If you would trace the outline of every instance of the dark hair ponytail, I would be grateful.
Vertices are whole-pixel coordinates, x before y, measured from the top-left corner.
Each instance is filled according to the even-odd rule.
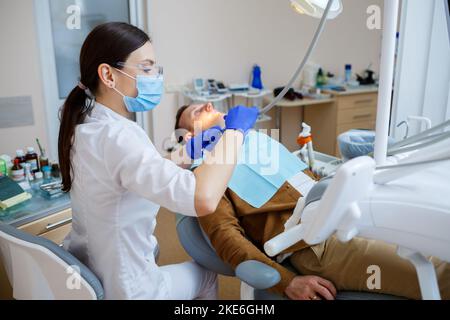
[[[82,47],[80,54],[80,84],[71,91],[64,104],[61,110],[61,120],[58,141],[58,153],[62,179],[63,191],[67,192],[71,190],[72,178],[71,150],[73,145],[75,129],[78,124],[82,124],[94,106],[95,98],[99,83],[99,79],[97,71],[99,65],[105,63],[120,69],[117,63],[126,61],[131,53],[151,40],[146,33],[136,27],[126,23],[116,22],[111,22],[97,26],[87,37]]]

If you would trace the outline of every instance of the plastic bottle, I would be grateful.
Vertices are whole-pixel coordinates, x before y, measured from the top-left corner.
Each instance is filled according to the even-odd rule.
[[[311,88],[316,86],[316,80],[318,71],[320,67],[319,65],[312,62],[308,62],[305,67],[303,73],[303,77],[302,82],[303,86],[307,88]]]
[[[40,172],[35,173],[35,179],[32,185],[32,187],[33,189],[38,191],[43,183],[44,182],[43,177],[43,173],[39,171]]]
[[[20,159],[16,158],[14,160],[14,164],[11,170],[11,176],[12,180],[17,181],[15,182],[20,182],[25,180],[25,172],[23,168],[20,164]]]
[[[58,163],[53,163],[51,166],[52,173],[52,177],[56,179],[59,179],[60,177],[60,169]]]
[[[298,137],[297,142],[303,151],[306,147],[306,149],[308,156],[308,162],[309,168],[312,172],[313,171],[315,158],[314,155],[313,143],[312,142],[311,127],[305,123],[302,123],[302,131]]]
[[[30,164],[31,168],[30,168],[33,173],[35,173],[39,171],[39,162],[37,153],[35,152],[33,147],[28,147],[27,150],[26,158],[26,162]]]
[[[345,67],[345,82],[348,83],[352,80],[352,65],[350,64],[346,64]]]
[[[261,76],[261,70],[260,66],[256,65],[253,66],[252,77],[252,84],[251,86],[256,89],[262,90],[263,88],[263,86]]]
[[[316,82],[316,86],[319,87],[326,85],[327,83],[326,77],[322,69],[323,68],[320,68],[317,74]]]
[[[6,176],[11,176],[11,170],[13,166],[13,162],[11,157],[5,154],[4,154],[0,156],[0,160],[1,159],[5,162],[6,168]]]
[[[31,164],[30,163],[26,163],[24,164],[25,176],[26,179],[30,184],[33,180],[34,182],[34,177],[32,173],[31,166]]]
[[[7,176],[8,171],[6,161],[0,158],[0,177],[3,176]]]
[[[42,166],[42,171],[44,178],[45,181],[48,181],[52,179],[51,167],[49,166],[44,166],[43,168]]]
[[[19,160],[19,164],[22,166],[23,163],[26,163],[26,159],[24,151],[22,149],[18,149],[17,151],[16,149],[16,158],[14,158]]]

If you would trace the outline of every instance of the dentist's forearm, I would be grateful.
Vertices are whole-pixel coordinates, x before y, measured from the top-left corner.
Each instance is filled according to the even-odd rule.
[[[213,213],[216,209],[227,188],[227,186],[235,168],[239,156],[241,152],[244,136],[240,131],[234,130],[226,130],[220,140],[215,147],[213,152],[208,154],[202,165],[197,168],[194,172],[196,179],[195,202],[195,206],[198,216],[204,216]]]

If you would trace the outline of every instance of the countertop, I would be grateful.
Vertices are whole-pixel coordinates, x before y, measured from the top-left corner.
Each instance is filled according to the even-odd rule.
[[[331,97],[314,99],[310,98],[299,99],[292,101],[286,99],[282,99],[277,105],[279,107],[284,107],[284,108],[305,106],[322,104],[331,103],[335,101],[335,97],[340,96],[345,96],[359,94],[375,93],[378,92],[378,86],[372,85],[365,86],[346,88],[346,91],[323,90],[323,93],[327,94],[331,94]],[[274,96],[272,95],[264,98],[266,102],[270,102],[274,100]]]
[[[22,203],[5,210],[0,209],[0,222],[11,225],[17,228],[23,225],[43,218],[66,209],[70,208],[71,204],[69,194],[64,194],[57,198],[51,200],[46,198],[37,190],[28,190],[29,193],[32,194],[32,198]]]
[[[350,87],[346,88],[346,91],[341,91],[343,92],[337,91],[329,90],[325,91],[331,93],[336,96],[341,96],[357,94],[374,93],[378,92],[379,88],[378,86],[374,85],[362,85],[364,86],[354,87]]]
[[[334,98],[317,99],[305,98],[303,99],[299,99],[292,101],[286,99],[282,99],[281,101],[277,103],[276,107],[283,107],[287,108],[292,107],[309,106],[310,105],[322,104],[331,103],[335,101]],[[266,102],[271,102],[275,99],[272,95],[271,97],[266,97]]]

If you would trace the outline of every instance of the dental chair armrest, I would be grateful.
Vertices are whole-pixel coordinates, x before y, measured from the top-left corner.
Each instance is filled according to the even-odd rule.
[[[274,286],[281,281],[281,277],[279,272],[275,269],[261,262],[254,260],[249,260],[239,264],[235,271],[237,277],[242,281],[246,283],[252,287],[258,290],[262,290],[270,288]]]
[[[262,290],[270,288],[276,285],[281,279],[279,272],[266,264],[254,260],[250,260],[240,263],[237,267],[235,271],[227,264],[222,261],[217,255],[211,244],[201,229],[196,218],[184,216],[178,214],[176,218],[176,226],[178,235],[180,242],[185,250],[197,263],[210,270],[222,275],[231,276],[236,275],[240,280],[245,282],[254,288]]]

